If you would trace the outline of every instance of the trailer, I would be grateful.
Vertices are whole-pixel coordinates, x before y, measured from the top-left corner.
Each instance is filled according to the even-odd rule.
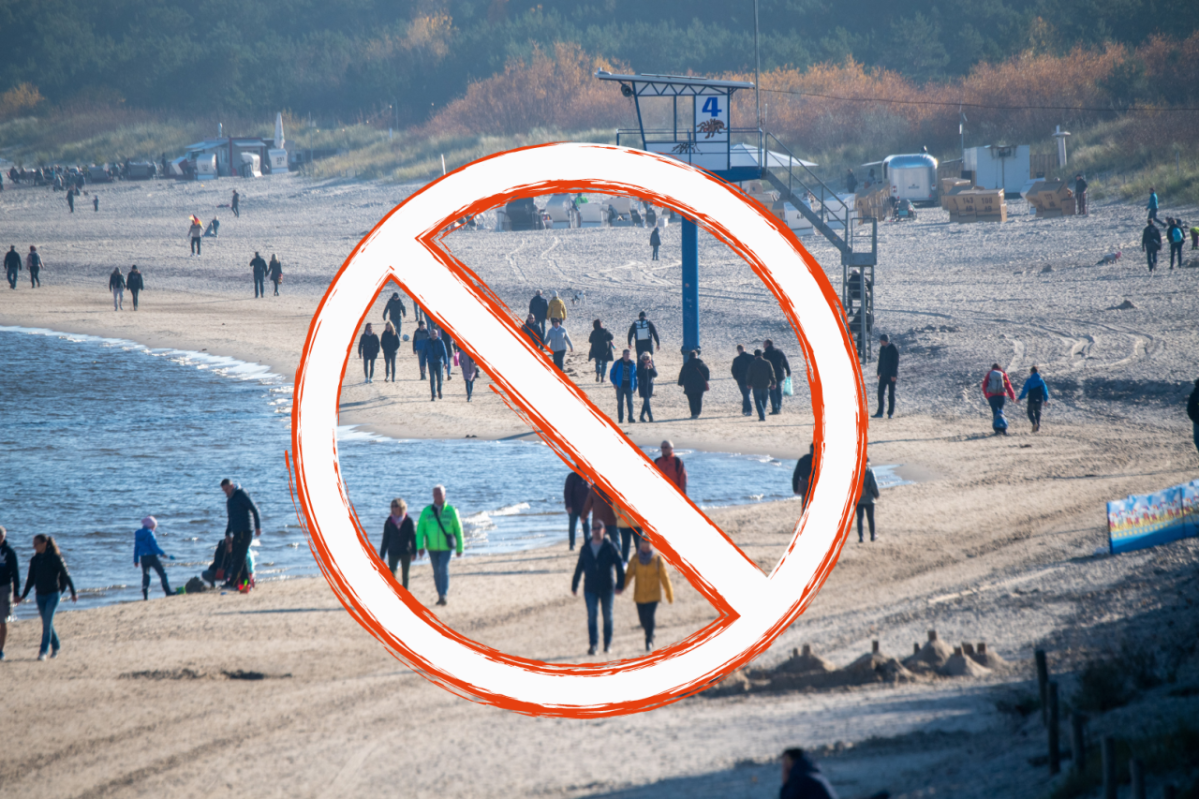
[[[891,196],[897,201],[907,200],[915,204],[937,204],[937,175],[938,163],[937,159],[926,153],[890,155],[882,161],[882,172],[883,180],[889,183]]]
[[[964,154],[964,178],[968,175],[976,187],[986,189],[998,189],[1004,191],[1006,197],[1016,197],[1030,179],[1030,147],[1026,145],[1009,146],[1003,145],[989,145],[965,149]]]

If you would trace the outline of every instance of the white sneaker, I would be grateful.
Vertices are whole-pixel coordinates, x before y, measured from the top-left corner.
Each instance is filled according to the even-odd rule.
[[[47,655],[44,653],[40,653],[37,658],[38,661],[44,661],[47,659]]]

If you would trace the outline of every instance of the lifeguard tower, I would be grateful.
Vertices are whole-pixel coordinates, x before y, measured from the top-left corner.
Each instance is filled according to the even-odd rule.
[[[699,167],[732,184],[765,179],[779,194],[781,203],[789,203],[840,251],[843,269],[842,302],[846,308],[855,307],[856,314],[846,321],[857,341],[859,360],[870,361],[874,309],[873,292],[877,251],[877,219],[858,219],[852,198],[840,197],[808,168],[813,165],[794,157],[782,143],[760,127],[734,127],[730,118],[732,99],[735,91],[755,88],[752,82],[703,79],[690,76],[643,74],[625,75],[596,70],[597,79],[617,82],[623,95],[634,100],[638,128],[617,130],[617,144],[662,154]],[[698,262],[697,226],[692,220],[682,220],[683,352],[699,347]],[[853,291],[850,286],[850,270],[856,270]]]

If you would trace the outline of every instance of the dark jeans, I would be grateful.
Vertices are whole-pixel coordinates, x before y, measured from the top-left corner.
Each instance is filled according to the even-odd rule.
[[[276,280],[272,280],[274,287],[274,295],[277,296],[279,295],[279,289],[280,281]],[[397,329],[397,335],[399,332],[397,327]]]
[[[634,362],[639,362],[642,353],[647,352],[652,355],[654,351],[652,338],[643,341],[639,340],[635,341],[635,357],[633,358]]]
[[[1039,426],[1041,419],[1041,413],[1043,402],[1042,400],[1029,398],[1027,401],[1027,414],[1030,421],[1033,425]]]
[[[622,560],[628,562],[631,550],[634,555],[642,537],[633,528],[625,527],[618,527],[620,542],[619,546],[622,554]]]
[[[375,362],[375,358],[363,358],[364,377],[368,380],[373,379],[373,371]]]
[[[783,398],[781,380],[773,388],[769,389],[770,402],[771,406],[771,413],[776,414],[781,413],[781,409]]]
[[[234,205],[230,208],[235,215],[235,218],[240,218],[239,206]]]
[[[993,430],[998,431],[1007,429],[1006,420],[1004,416],[1004,407],[1006,399],[1004,395],[988,397],[988,402],[991,408],[993,415]]]
[[[617,386],[616,390],[618,417],[618,422],[623,423],[625,407],[627,405],[629,420],[633,421],[633,392],[630,384],[625,383]]]
[[[1158,250],[1150,248],[1146,250],[1148,268],[1151,273],[1155,269],[1157,262]]]
[[[469,380],[464,380],[465,385],[466,389],[466,395],[468,402],[471,401],[473,393],[473,386],[476,379],[473,378]]]
[[[255,297],[265,297],[265,276],[254,276]]]
[[[636,603],[640,623],[645,632],[645,639],[647,644],[652,644],[654,639],[655,621],[655,615],[658,602],[649,602],[647,603]]]
[[[440,398],[442,392],[443,382],[443,373],[441,361],[430,361],[428,364],[428,373],[431,395],[431,399]]]
[[[42,622],[42,635],[39,654],[43,655],[48,653],[51,648],[55,651],[59,650],[61,646],[59,639],[53,625],[53,621],[61,596],[60,592],[56,591],[48,594],[36,594],[36,603]]]
[[[651,397],[645,395],[642,399],[642,404],[639,417],[642,422],[646,421],[648,416],[648,421],[652,423],[653,419],[651,404]]]
[[[426,375],[427,361],[425,353],[422,349],[417,352],[421,379],[426,379]]]
[[[440,598],[448,595],[449,581],[449,564],[452,554],[451,550],[429,550],[428,553],[431,561],[436,590]]]
[[[878,401],[876,414],[880,417],[883,413],[884,403],[884,395],[887,394],[887,414],[889,417],[893,415],[895,406],[895,381],[888,377],[880,377],[878,385]]]
[[[597,358],[595,362],[596,368],[596,375],[598,380],[602,382],[605,378],[607,374],[607,363],[610,361],[605,361]]]
[[[760,420],[764,421],[767,407],[769,390],[754,388],[753,393],[754,405],[757,411]]]
[[[398,564],[401,569],[401,583],[406,590],[409,586],[409,575],[412,556],[407,554],[403,555],[388,553],[388,563],[389,569],[395,577]]]
[[[31,268],[30,271],[31,284],[31,288],[36,287],[40,287],[40,268]],[[1181,264],[1181,257],[1180,262]]]
[[[8,271],[6,274],[11,289],[15,289],[18,277],[18,273],[15,271]]]
[[[1174,268],[1176,256],[1178,265],[1181,269],[1183,262],[1183,242],[1170,242],[1170,269]]]
[[[692,394],[686,394],[689,403],[691,416],[694,418],[698,417],[702,413],[703,392]]]
[[[133,305],[135,312],[138,308],[138,296],[141,290],[135,289],[129,289],[132,297]]]
[[[655,261],[659,260],[659,245],[652,245],[652,255],[651,260]]]
[[[389,355],[385,353],[384,355],[385,365],[385,379],[395,380],[395,367],[396,357],[395,352]]]
[[[738,382],[738,387],[742,396],[742,411],[743,415],[751,415],[753,411],[753,407],[751,401],[751,389],[748,383]]]
[[[141,557],[141,566],[143,574],[142,579],[142,585],[143,595],[146,596],[151,582],[151,568],[158,574],[164,593],[168,596],[172,594],[165,571],[157,555],[145,555]]]
[[[1083,215],[1087,214],[1087,194],[1086,190],[1076,193],[1076,205],[1077,213]]]
[[[859,542],[863,542],[863,514],[867,518],[870,532],[870,539],[874,541],[875,537],[874,504],[859,504],[856,509],[857,517],[857,523],[859,538]]]
[[[603,618],[604,649],[606,650],[610,647],[613,629],[612,610],[614,594],[612,590],[600,594],[584,591],[584,595],[588,616],[588,627],[589,643],[591,647],[596,647],[598,642],[597,619],[599,608],[602,604]]]
[[[1199,451],[1199,422],[1193,422],[1193,438],[1197,451]]]
[[[560,371],[564,371],[564,361],[566,350],[559,351],[553,351],[552,354],[553,363]]]
[[[191,252],[198,255],[201,254],[201,239],[198,237],[191,237]]]
[[[233,547],[231,559],[233,574],[226,574],[227,579],[235,586],[240,586],[243,582],[248,580],[246,565],[246,559],[253,536],[252,531],[233,531]]]
[[[576,531],[579,521],[582,520],[582,542],[585,544],[590,538],[590,521],[588,517],[582,516],[578,512],[569,511],[569,544],[572,551],[575,547],[576,535]]]

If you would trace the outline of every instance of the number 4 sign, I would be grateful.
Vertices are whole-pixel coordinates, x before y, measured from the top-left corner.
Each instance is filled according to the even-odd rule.
[[[697,142],[728,142],[728,122],[729,100],[728,95],[695,97],[695,137]]]
[[[646,152],[593,144],[556,144],[511,151],[477,161],[426,186],[387,215],[356,247],[332,282],[314,316],[296,377],[293,428],[295,495],[324,575],[351,615],[395,655],[430,680],[464,697],[528,714],[579,717],[609,716],[648,710],[701,690],[764,651],[807,607],[833,568],[850,528],[865,459],[865,404],[857,361],[832,288],[819,265],[780,222],[729,185],[676,160]],[[493,380],[496,387],[560,453],[635,517],[664,555],[716,609],[719,619],[680,642],[638,660],[580,665],[549,663],[498,652],[448,627],[397,582],[378,559],[355,514],[338,466],[336,433],[340,387],[359,325],[389,280],[394,280],[438,321]],[[676,488],[584,393],[521,334],[518,321],[481,281],[435,240],[458,219],[528,195],[581,191],[637,196],[695,219],[744,258],[778,300],[783,313],[797,334],[809,368],[817,459],[812,493],[785,554],[768,575]]]

